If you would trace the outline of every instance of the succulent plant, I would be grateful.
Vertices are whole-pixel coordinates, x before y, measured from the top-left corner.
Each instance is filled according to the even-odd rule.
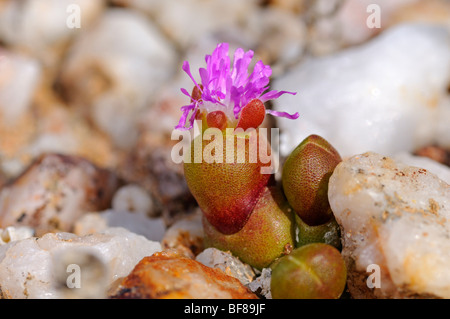
[[[339,154],[336,150],[328,141],[317,135],[310,135],[301,142],[292,152],[287,158],[283,167],[282,176],[282,183],[284,192],[290,204],[299,217],[307,224],[311,226],[320,225],[329,221],[332,217],[332,212],[328,200],[328,185],[329,179],[334,169],[342,160]]]
[[[271,68],[259,61],[255,64],[252,74],[247,71],[253,57],[253,51],[235,50],[233,65],[228,54],[228,44],[220,43],[212,54],[205,57],[207,67],[199,70],[201,82],[197,83],[192,74],[188,61],[184,62],[183,69],[193,81],[194,87],[190,95],[185,88],[181,91],[190,98],[190,104],[182,107],[182,115],[176,129],[183,130],[191,130],[196,123],[201,125],[201,134],[192,141],[190,160],[184,162],[184,173],[187,184],[203,213],[205,236],[205,242],[214,247],[231,251],[254,267],[261,268],[268,265],[294,245],[294,221],[293,214],[281,190],[273,187],[274,183],[273,175],[264,173],[263,167],[270,167],[273,158],[270,144],[258,128],[263,122],[266,114],[296,119],[299,115],[267,110],[263,103],[285,94],[296,94],[288,91],[268,91]],[[208,130],[217,133],[205,139]],[[262,152],[269,158],[268,162],[260,157]],[[255,151],[257,155],[252,157]]]
[[[294,248],[294,215],[281,190],[277,187],[265,187],[262,194],[244,227],[236,233],[228,235],[222,233],[214,227],[204,217],[204,234],[205,232],[204,245],[207,247],[212,247],[231,252],[238,257],[244,262],[249,264],[258,269],[266,268],[277,258],[289,253]]]
[[[336,299],[340,297],[344,290],[346,285],[347,273],[345,263],[339,251],[332,246],[322,243],[313,243],[294,249],[289,255],[281,257],[273,266],[271,280],[271,290],[272,298],[277,299]]]

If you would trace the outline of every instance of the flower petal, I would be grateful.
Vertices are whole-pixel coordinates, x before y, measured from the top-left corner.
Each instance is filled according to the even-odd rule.
[[[195,86],[199,87],[200,90],[200,88],[198,84],[195,80],[190,70],[190,66],[188,61],[184,61],[182,67],[182,68],[188,75],[192,80],[194,82]]]
[[[181,129],[191,129],[195,119],[195,115],[198,110],[205,111],[212,110],[217,111],[216,107],[211,107],[211,103],[224,108],[223,112],[229,116],[233,114],[235,119],[230,119],[230,123],[235,123],[239,116],[244,106],[254,99],[258,99],[264,102],[277,98],[284,94],[297,94],[292,92],[275,90],[269,91],[269,79],[272,74],[271,66],[265,65],[261,60],[256,63],[250,75],[248,70],[255,52],[251,50],[245,51],[241,48],[236,49],[233,56],[233,63],[231,67],[228,43],[219,43],[211,55],[205,55],[206,68],[200,68],[199,73],[201,81],[201,87],[196,81],[191,72],[189,63],[184,61],[182,68],[188,75],[199,90],[200,98],[192,99],[192,95],[185,89],[181,89],[182,93],[191,98],[192,104],[185,106],[181,108],[182,114],[180,121],[176,128]],[[279,112],[267,110],[267,114],[294,119],[299,117],[298,112],[292,115],[285,112]],[[189,122],[189,127],[186,127],[187,122]]]
[[[184,130],[189,130],[193,127],[194,119],[195,121],[196,107],[197,103],[191,103],[193,104],[186,105],[181,107],[182,114],[180,118],[179,122],[177,126],[175,126],[175,129]],[[191,111],[194,111],[189,120],[189,127],[186,127],[186,122]]]
[[[279,91],[273,90],[262,95],[260,98],[263,102],[265,102],[269,100],[275,99],[279,97],[284,94],[289,94],[296,95],[296,92],[283,91]]]
[[[297,112],[293,114],[290,114],[286,112],[281,112],[267,109],[266,112],[268,114],[270,114],[274,116],[287,118],[290,119],[297,119],[299,117],[299,113]]]

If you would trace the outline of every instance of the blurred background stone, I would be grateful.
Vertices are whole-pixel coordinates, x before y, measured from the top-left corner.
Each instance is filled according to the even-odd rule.
[[[342,156],[349,156],[367,151],[374,151],[389,155],[403,151],[413,152],[418,148],[438,142],[445,147],[450,147],[448,118],[449,107],[448,86],[450,82],[450,35],[445,27],[419,24],[406,24],[391,28],[365,44],[357,47],[352,47],[324,57],[312,58],[298,65],[276,80],[274,84],[275,89],[299,92],[296,96],[290,97],[283,96],[274,102],[276,109],[290,112],[299,111],[301,115],[301,121],[291,121],[280,118],[277,122],[286,135],[280,150],[286,155],[292,151],[299,142],[311,134],[318,134],[326,139],[337,148]]]
[[[190,102],[179,88],[192,89],[192,81],[181,68],[183,61],[189,60],[194,77],[218,42],[229,42],[231,50],[241,47],[255,52],[255,58],[272,66],[272,88],[297,92],[296,96],[285,96],[266,107],[300,113],[299,120],[287,121],[267,116],[263,127],[280,127],[282,147],[281,164],[288,151],[311,133],[323,135],[345,157],[369,150],[392,154],[395,159],[424,168],[449,182],[450,126],[450,64],[449,60],[450,4],[448,0],[187,0],[0,0],[0,243],[0,284],[2,297],[77,298],[104,297],[104,289],[111,291],[142,257],[153,254],[153,249],[139,251],[126,245],[127,240],[143,247],[154,241],[163,249],[176,251],[181,257],[193,259],[204,251],[201,213],[185,182],[182,164],[173,163],[170,150],[178,141],[171,139],[171,134],[180,117],[180,107]],[[71,254],[69,247],[103,245],[104,253],[90,259],[90,251],[80,253],[96,275],[96,269],[108,270],[110,276],[100,290],[89,289],[77,295],[57,283],[62,281],[51,276],[48,268]],[[266,269],[247,285],[259,298],[270,298],[270,270]],[[368,27],[369,7],[380,8],[380,27]],[[130,261],[121,271],[111,270],[112,260]],[[59,247],[61,254],[55,257],[53,249],[41,249],[44,242]],[[80,28],[68,26],[79,10]],[[110,233],[113,227],[121,227],[123,233]],[[202,274],[201,284],[214,277]],[[183,264],[178,258],[174,263],[176,268]],[[186,294],[200,296],[188,288]],[[231,296],[219,288],[220,296]],[[13,270],[12,278],[3,274]],[[13,260],[7,256],[22,256]]]
[[[15,226],[28,226],[33,228],[38,236],[54,231],[72,231],[75,221],[85,213],[110,206],[111,199],[119,184],[117,177],[111,172],[97,167],[84,159],[73,156],[51,154],[42,156],[38,159],[14,181],[1,189],[0,194],[0,227]]]

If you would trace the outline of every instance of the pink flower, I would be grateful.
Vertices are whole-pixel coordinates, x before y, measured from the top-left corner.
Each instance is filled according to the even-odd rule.
[[[190,94],[186,89],[182,88],[181,91],[191,99],[191,104],[181,107],[182,115],[178,124],[175,128],[182,130],[188,130],[192,128],[198,111],[209,113],[217,111],[223,111],[231,125],[236,126],[238,120],[242,109],[252,100],[257,99],[263,103],[269,100],[275,99],[286,93],[291,94],[297,94],[292,92],[271,90],[267,91],[269,87],[269,78],[272,73],[270,66],[265,65],[259,60],[254,67],[253,71],[249,76],[248,71],[254,52],[250,50],[246,52],[240,48],[235,51],[232,68],[228,53],[229,49],[228,43],[220,43],[216,48],[211,55],[206,55],[206,68],[200,68],[199,73],[201,81],[200,84],[195,80],[190,70],[189,62],[185,61],[182,67],[195,84],[194,89],[197,88],[197,94]],[[299,117],[298,112],[292,115],[285,112],[280,112],[269,110],[265,110],[266,113],[287,118],[294,119]]]

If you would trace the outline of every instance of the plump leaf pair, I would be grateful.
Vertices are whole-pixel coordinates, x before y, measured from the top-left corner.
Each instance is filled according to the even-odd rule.
[[[246,262],[257,268],[267,267],[273,260],[289,252],[288,248],[302,245],[312,242],[324,242],[339,247],[339,230],[330,210],[327,197],[327,185],[329,177],[340,159],[339,153],[326,141],[317,135],[310,135],[293,151],[284,164],[282,175],[282,188],[275,185],[273,176],[261,173],[261,168],[269,164],[258,161],[252,163],[248,161],[228,163],[226,157],[227,145],[233,145],[235,156],[241,150],[248,160],[250,137],[245,135],[223,135],[223,161],[219,163],[185,163],[185,175],[187,183],[204,214],[205,244],[221,249],[229,250]],[[212,141],[201,140],[202,150]],[[234,139],[234,143],[227,143],[230,139]],[[268,142],[265,147],[271,148]],[[259,134],[257,129],[253,134]]]

